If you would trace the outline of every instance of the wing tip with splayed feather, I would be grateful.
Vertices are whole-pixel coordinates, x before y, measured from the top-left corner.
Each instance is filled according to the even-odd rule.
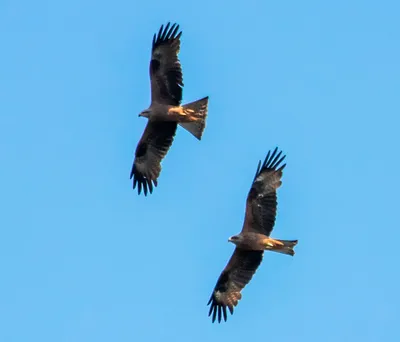
[[[215,290],[214,290],[207,304],[207,306],[211,304],[208,315],[210,317],[212,314],[212,323],[215,323],[216,320],[219,324],[223,321],[227,322],[227,307],[232,316],[234,311],[233,307],[225,305],[220,303],[215,296]]]
[[[160,30],[159,28],[158,34],[154,34],[152,48],[154,49],[158,47],[158,46],[171,40],[174,41],[181,38],[182,32],[180,30],[178,34],[179,26],[179,24],[175,23],[171,26],[171,22],[168,22],[164,29],[164,25],[161,25]]]
[[[286,154],[281,157],[282,153],[282,150],[277,153],[278,151],[278,147],[275,147],[274,151],[269,150],[265,158],[263,163],[259,161],[256,173],[254,177],[254,182],[256,179],[263,171],[268,170],[282,171],[285,168],[286,164],[280,165],[282,162],[286,157]]]
[[[143,188],[143,192],[146,197],[148,193],[152,194],[153,190],[153,184],[155,188],[158,185],[157,180],[151,180],[147,178],[143,175],[137,170],[135,165],[133,165],[132,168],[130,175],[130,179],[134,178],[133,179],[133,189],[135,189],[137,185],[138,189],[138,195],[140,195]]]

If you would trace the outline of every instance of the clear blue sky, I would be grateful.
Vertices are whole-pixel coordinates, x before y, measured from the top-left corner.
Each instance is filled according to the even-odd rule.
[[[0,143],[1,166],[0,265],[0,340],[5,342],[200,341],[399,341],[399,184],[400,4],[396,1],[248,1],[235,3],[231,1],[105,1],[83,0],[53,1],[1,0],[0,5]],[[148,68],[152,36],[168,20],[179,23],[183,32],[180,56],[184,73],[184,102],[210,95],[208,124],[201,143],[180,128],[165,161],[157,190],[146,198],[132,190],[129,176],[134,150],[147,122],[137,114],[149,105],[150,95]],[[222,325],[211,324],[206,304],[217,279],[234,249],[226,240],[241,229],[246,197],[259,159],[277,145],[287,154],[287,163],[278,197],[278,216],[273,236],[300,240],[295,258],[268,253],[234,314]]]

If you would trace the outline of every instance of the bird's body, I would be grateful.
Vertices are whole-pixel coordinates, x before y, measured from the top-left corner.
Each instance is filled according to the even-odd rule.
[[[168,111],[169,109],[174,107],[174,106],[156,103],[152,103],[150,107],[140,113],[139,116],[148,118],[149,120],[158,121],[156,120],[165,121],[173,121],[168,119]]]
[[[196,120],[196,116],[193,116],[194,110],[189,108],[185,108],[185,106],[181,106],[167,105],[160,103],[152,103],[150,107],[139,114],[139,116],[145,117],[152,121],[169,121],[181,123],[192,122]]]
[[[234,243],[238,249],[246,250],[261,251],[265,250],[266,244],[263,242],[268,239],[268,237],[262,234],[251,232],[247,232],[249,233],[241,233],[238,235],[232,237],[227,241]]]
[[[281,186],[282,171],[286,164],[279,166],[285,157],[280,157],[282,152],[278,153],[276,148],[271,155],[269,151],[262,166],[260,162],[246,201],[246,212],[242,230],[240,234],[230,237],[228,241],[236,245],[235,251],[219,278],[209,301],[211,305],[209,313],[212,317],[213,323],[217,318],[220,323],[222,318],[227,321],[227,308],[232,315],[234,308],[242,297],[241,291],[250,281],[261,263],[265,250],[267,250],[293,256],[295,254],[293,248],[297,244],[297,240],[284,240],[274,239],[270,237],[275,221],[277,202],[276,190]]]
[[[148,123],[136,149],[134,162],[132,166],[130,178],[133,178],[133,188],[138,187],[138,194],[143,188],[145,196],[153,191],[153,185],[157,187],[157,180],[161,171],[161,162],[172,145],[178,124],[187,130],[200,141],[205,127],[208,110],[208,97],[189,103],[181,106],[183,81],[182,71],[178,55],[180,48],[180,39],[182,32],[177,33],[180,25],[168,23],[165,27],[162,25],[157,35],[153,36],[152,53],[149,69],[151,85],[151,105],[138,115],[148,119]]]
[[[273,239],[263,234],[251,232],[244,232],[230,238],[228,241],[233,243],[237,246],[235,247],[245,250],[260,251],[269,250],[286,254],[290,254],[294,250],[289,249],[292,241]]]

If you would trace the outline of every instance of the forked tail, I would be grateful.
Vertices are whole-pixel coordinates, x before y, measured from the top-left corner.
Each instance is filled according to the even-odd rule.
[[[273,239],[278,243],[273,243],[273,246],[272,246],[266,249],[276,252],[293,256],[295,252],[293,248],[297,245],[298,241],[299,240],[285,240]]]
[[[186,115],[188,122],[179,122],[180,125],[192,134],[198,139],[201,140],[202,135],[206,124],[206,120],[208,112],[208,96],[194,102],[189,103],[182,106],[183,110]]]

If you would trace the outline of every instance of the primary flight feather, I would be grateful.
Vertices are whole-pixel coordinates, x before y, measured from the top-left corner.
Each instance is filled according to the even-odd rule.
[[[181,106],[183,81],[181,65],[178,56],[180,48],[180,38],[182,33],[179,29],[179,25],[168,23],[165,27],[161,25],[158,34],[154,34],[149,70],[151,85],[151,103],[149,108],[143,111],[138,115],[149,119],[144,132],[137,146],[130,176],[133,181],[133,189],[138,188],[138,195],[143,190],[144,194],[152,193],[153,186],[157,186],[157,180],[161,171],[161,162],[167,153],[174,139],[178,123],[200,140],[204,131],[208,109],[208,97]]]
[[[245,218],[241,234],[230,237],[228,241],[236,245],[235,251],[219,278],[208,303],[210,305],[209,316],[212,316],[212,322],[227,320],[227,308],[232,315],[234,308],[242,297],[241,291],[250,281],[262,261],[264,250],[268,250],[293,256],[295,254],[293,247],[297,244],[297,240],[281,240],[269,238],[275,223],[277,204],[277,198],[276,191],[281,185],[282,172],[286,164],[280,165],[286,156],[281,157],[282,152],[277,153],[277,147],[273,152],[269,151],[262,165],[260,161],[250,190],[247,197]]]

